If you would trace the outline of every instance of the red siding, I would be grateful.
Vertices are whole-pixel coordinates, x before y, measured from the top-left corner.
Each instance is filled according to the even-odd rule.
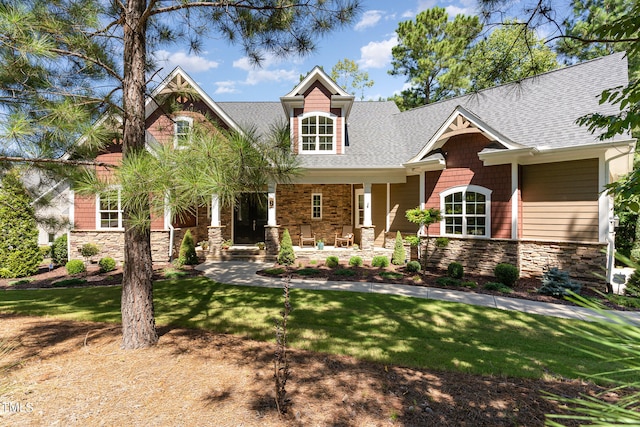
[[[502,165],[485,167],[478,157],[477,153],[490,143],[484,136],[478,134],[454,136],[441,147],[446,156],[446,170],[426,173],[425,193],[427,207],[433,207],[440,208],[440,193],[452,187],[464,185],[475,185],[484,187],[492,190],[491,199],[491,238],[511,238],[511,165]],[[430,235],[439,235],[439,224],[433,224],[429,229]]]

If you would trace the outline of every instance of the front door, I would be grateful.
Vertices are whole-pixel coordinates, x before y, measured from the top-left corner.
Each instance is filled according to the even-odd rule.
[[[267,193],[246,193],[239,196],[238,204],[234,210],[234,244],[253,244],[264,241],[265,233],[265,227],[267,223]]]

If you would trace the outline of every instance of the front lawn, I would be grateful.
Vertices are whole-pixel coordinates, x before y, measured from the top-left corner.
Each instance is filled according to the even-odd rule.
[[[350,355],[362,359],[397,365],[474,373],[539,378],[554,376],[577,378],[587,374],[622,368],[621,364],[603,361],[598,357],[575,350],[582,344],[580,338],[565,331],[576,326],[598,332],[598,325],[582,322],[447,302],[410,298],[398,296],[330,291],[314,291],[294,289],[291,293],[292,311],[289,322],[289,341],[292,346],[313,351]],[[259,340],[272,340],[274,335],[273,324],[282,306],[282,291],[278,289],[239,287],[216,283],[204,278],[156,281],[154,295],[158,325],[206,329],[214,332],[236,334]],[[120,322],[120,287],[3,291],[0,312],[57,317],[73,320]],[[596,355],[605,349],[593,349]]]

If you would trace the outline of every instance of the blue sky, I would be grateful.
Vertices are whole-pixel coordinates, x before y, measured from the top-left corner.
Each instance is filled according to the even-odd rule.
[[[179,65],[216,101],[277,101],[298,83],[300,75],[305,75],[316,65],[322,66],[328,73],[337,62],[346,58],[357,62],[361,71],[366,71],[375,85],[365,91],[365,98],[375,100],[388,97],[403,90],[405,83],[405,76],[390,76],[391,49],[397,42],[395,31],[399,22],[414,19],[419,12],[437,6],[445,8],[451,20],[456,14],[476,15],[478,10],[477,0],[363,0],[362,13],[352,25],[333,32],[327,37],[317,40],[317,50],[309,56],[285,59],[267,58],[260,68],[251,66],[239,47],[230,45],[225,40],[211,39],[206,42],[203,51],[198,55],[191,53],[185,48],[171,51],[163,50],[156,51],[155,55],[163,69],[156,79],[163,77]],[[515,13],[505,14],[503,20],[536,4],[537,0],[514,0],[509,3]],[[567,14],[570,2],[562,0],[554,3],[558,23]],[[554,34],[552,27],[548,25],[537,28],[538,35],[544,39]],[[485,31],[495,26],[485,26]],[[494,23],[501,18],[496,15]]]
[[[370,78],[375,84],[365,92],[365,97],[371,99],[386,98],[402,90],[405,83],[403,76],[391,76],[386,72],[390,69],[391,49],[396,43],[395,31],[399,22],[415,18],[420,11],[436,6],[445,7],[451,17],[459,13],[470,15],[476,14],[477,0],[458,0],[454,1],[440,0],[365,0],[363,10],[357,21],[349,27],[334,32],[329,36],[318,40],[316,52],[304,58],[275,59],[270,57],[259,67],[251,66],[239,47],[230,45],[222,40],[210,40],[199,55],[190,54],[187,49],[163,50],[155,52],[156,58],[162,59],[165,75],[179,64],[215,101],[277,101],[298,83],[300,74],[305,75],[316,65],[323,66],[328,73],[339,60],[346,58],[357,61],[360,70],[368,72]]]

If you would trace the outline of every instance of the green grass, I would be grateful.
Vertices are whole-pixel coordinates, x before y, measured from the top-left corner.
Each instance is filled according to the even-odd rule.
[[[391,272],[384,271],[386,272],[381,272],[379,275],[384,278],[391,279],[399,279],[403,277],[403,273]]]
[[[288,339],[291,346],[319,352],[350,355],[361,359],[396,365],[479,374],[521,377],[580,377],[590,373],[611,371],[626,366],[624,361],[601,360],[597,355],[606,354],[607,348],[594,348],[592,354],[576,351],[583,341],[569,331],[578,326],[595,334],[607,334],[597,324],[448,302],[389,295],[348,292],[291,289],[292,311],[289,318]],[[274,341],[273,323],[282,308],[282,289],[272,289],[232,286],[216,283],[204,278],[157,281],[153,289],[157,324],[209,330],[214,332],[236,334],[259,340]],[[120,286],[111,287],[10,291],[3,292],[0,302],[0,312],[45,316],[86,321],[120,322]]]
[[[279,275],[285,272],[286,271],[284,268],[278,267],[276,268],[270,268],[263,270],[265,274],[270,275]]]
[[[80,285],[87,283],[87,279],[75,278],[71,278],[69,279],[65,279],[58,281],[54,283],[53,284],[54,287],[66,287]]]

